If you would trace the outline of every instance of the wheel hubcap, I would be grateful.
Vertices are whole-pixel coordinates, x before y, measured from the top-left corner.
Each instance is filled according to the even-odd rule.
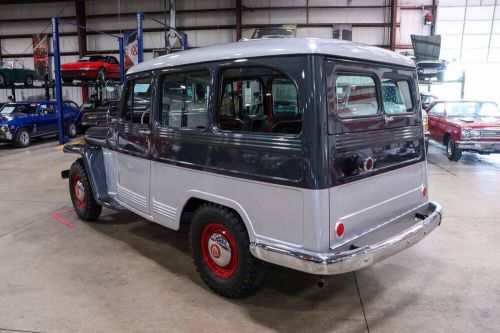
[[[79,176],[75,176],[74,181],[74,192],[77,205],[81,208],[85,206],[85,189],[80,177]]]
[[[208,269],[219,278],[230,278],[236,272],[238,257],[236,242],[231,232],[219,223],[214,222],[206,225],[202,231],[201,236],[201,252],[203,260]]]
[[[230,263],[231,257],[231,249],[228,241],[222,234],[218,233],[213,233],[210,237],[208,241],[208,252],[212,260],[218,265],[222,267],[226,266]]]
[[[26,144],[28,143],[29,137],[27,133],[23,131],[20,135],[20,139],[21,143]]]

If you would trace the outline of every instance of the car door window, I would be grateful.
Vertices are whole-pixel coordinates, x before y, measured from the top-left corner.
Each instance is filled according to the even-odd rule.
[[[55,110],[54,105],[50,104],[41,104],[40,107],[40,113],[43,115],[50,115],[55,114]]]
[[[127,122],[141,124],[149,124],[151,109],[151,95],[152,85],[151,78],[147,77],[129,81],[127,85],[126,100],[125,107],[121,116]]]
[[[162,77],[161,84],[162,97],[160,119],[160,124],[165,126],[181,128],[198,128],[202,129],[206,127],[208,119],[208,101],[211,77],[209,71],[196,71],[190,72],[169,74]]]
[[[293,81],[285,74],[273,69],[262,67],[244,67],[228,69],[223,72],[222,79],[222,93],[220,97],[220,102],[217,114],[217,121],[220,129],[241,132],[257,132],[287,134],[299,134],[302,130],[302,111],[299,106],[297,87]]]
[[[437,103],[437,104],[433,106],[431,110],[429,110],[428,114],[432,116],[434,116],[438,117],[442,115],[443,115],[444,111],[444,103]]]

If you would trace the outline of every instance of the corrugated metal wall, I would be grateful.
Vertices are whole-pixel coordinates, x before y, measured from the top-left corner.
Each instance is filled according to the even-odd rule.
[[[353,40],[369,44],[385,46],[389,45],[390,0],[242,0],[243,9],[242,13],[243,37],[249,37],[253,31],[251,27],[270,24],[298,24],[297,35],[301,37],[306,36],[332,38],[334,23],[353,23]],[[31,34],[51,32],[49,16],[72,17],[76,16],[74,1],[46,3],[26,5],[0,5],[0,35],[4,60],[9,60],[8,54],[28,55],[20,58],[27,67],[33,68],[32,45]],[[235,0],[177,0],[177,26],[188,34],[190,48],[236,41],[236,33]],[[94,29],[111,30],[136,29],[136,20],[133,14],[139,11],[152,12],[163,12],[165,0],[138,1],[134,0],[86,0],[87,26]],[[423,24],[424,10],[402,10],[398,10],[398,20],[401,24],[397,29],[396,44],[406,47],[410,44],[410,33],[429,34],[431,29]],[[88,51],[118,50],[118,44],[113,38],[94,34],[87,37]],[[145,49],[161,48],[163,44],[164,32],[145,32]],[[61,52],[78,52],[78,44],[76,35],[60,37]],[[398,4],[402,7],[415,7],[432,4],[432,0],[400,0]],[[77,88],[64,88],[65,97],[81,102],[81,91]],[[75,26],[61,24],[60,32],[75,32]],[[78,55],[66,55],[61,57],[62,63],[77,60]],[[160,27],[151,20],[145,20],[145,29]],[[22,95],[43,94],[43,90],[25,91]],[[0,102],[11,93],[0,90]],[[163,21],[163,15],[156,13],[155,18]],[[152,52],[147,52],[144,59],[152,58]],[[378,8],[364,8],[363,6],[378,6]],[[43,20],[33,20],[37,18],[46,18]],[[338,8],[324,8],[330,6]],[[353,8],[339,8],[350,6]]]

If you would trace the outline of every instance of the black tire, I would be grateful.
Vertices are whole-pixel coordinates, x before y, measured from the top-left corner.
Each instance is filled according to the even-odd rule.
[[[25,85],[30,87],[33,86],[34,80],[33,76],[29,75],[25,77]]]
[[[2,74],[0,74],[0,86],[4,86],[6,83],[5,76]]]
[[[459,161],[462,155],[462,150],[456,147],[456,144],[453,139],[449,138],[447,142],[446,153],[447,156],[450,161]]]
[[[73,79],[69,78],[62,78],[63,83],[65,83],[69,84],[73,83]]]
[[[79,218],[85,221],[93,221],[97,219],[101,213],[102,207],[96,201],[93,194],[91,184],[82,159],[79,159],[73,163],[70,169],[69,176],[69,190],[73,206]]]
[[[206,285],[213,290],[223,296],[230,298],[241,298],[256,292],[263,282],[266,272],[267,264],[251,255],[249,237],[244,224],[240,217],[231,210],[222,206],[208,203],[199,207],[192,218],[190,232],[190,244],[195,266]]]
[[[31,137],[29,129],[23,128],[17,132],[14,142],[14,144],[18,147],[24,148],[29,146],[31,142]]]
[[[78,131],[76,126],[74,122],[68,124],[66,129],[66,133],[69,138],[73,138],[76,137]]]

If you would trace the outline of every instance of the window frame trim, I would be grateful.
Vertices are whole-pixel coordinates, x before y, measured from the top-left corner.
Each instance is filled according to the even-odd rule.
[[[118,122],[122,123],[126,123],[130,125],[138,125],[143,126],[147,124],[136,123],[127,120],[124,116],[128,99],[128,87],[130,82],[140,80],[146,78],[150,78],[152,90],[151,91],[151,114],[155,115],[154,114],[155,110],[154,109],[154,104],[153,104],[155,92],[155,83],[156,77],[154,72],[144,72],[146,73],[141,73],[128,77],[124,83],[124,87],[122,91],[122,94],[119,105]],[[150,121],[148,126],[151,126],[153,116],[152,118],[150,114]]]

